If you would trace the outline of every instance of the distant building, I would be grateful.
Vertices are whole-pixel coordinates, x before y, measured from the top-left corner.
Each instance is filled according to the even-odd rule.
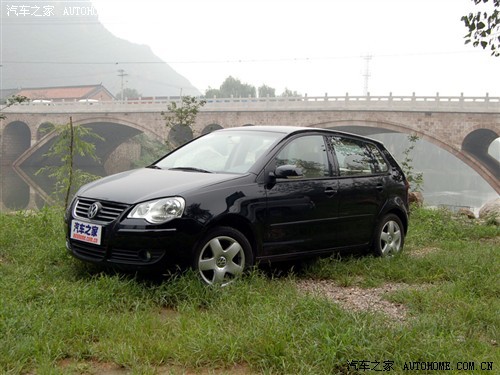
[[[55,102],[72,101],[70,102],[79,101],[108,101],[116,99],[101,83],[97,85],[66,86],[60,87],[52,87],[26,88],[20,89],[14,92],[14,95],[26,96],[32,101],[51,101]]]

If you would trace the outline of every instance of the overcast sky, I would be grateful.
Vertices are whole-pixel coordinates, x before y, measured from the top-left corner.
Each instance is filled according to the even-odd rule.
[[[363,95],[366,83],[365,78],[368,67],[368,91],[373,95],[410,95],[414,92],[418,95],[455,95],[482,96],[488,92],[491,96],[500,96],[500,58],[491,57],[489,52],[464,44],[465,27],[460,19],[463,14],[477,10],[471,0],[210,0],[121,0],[92,0],[101,21],[114,35],[136,43],[149,45],[156,54],[187,79],[203,93],[208,87],[217,88],[230,75],[256,87],[266,84],[276,89],[278,95],[286,88],[311,96],[352,94]],[[368,66],[366,56],[371,56]]]

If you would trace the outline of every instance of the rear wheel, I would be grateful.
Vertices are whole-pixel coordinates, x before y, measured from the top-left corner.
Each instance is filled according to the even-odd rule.
[[[253,265],[253,256],[250,243],[242,233],[230,227],[220,227],[211,230],[200,242],[195,252],[194,262],[193,266],[205,284],[211,284],[227,285],[242,275],[245,269]]]
[[[394,214],[388,214],[381,220],[376,229],[373,249],[376,255],[383,257],[391,257],[398,253],[403,249],[404,243],[404,231],[402,223],[398,216]]]

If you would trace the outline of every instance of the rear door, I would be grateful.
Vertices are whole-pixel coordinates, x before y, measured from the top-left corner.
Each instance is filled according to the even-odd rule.
[[[376,146],[368,142],[346,136],[331,136],[329,140],[330,148],[335,155],[338,179],[338,198],[339,202],[338,215],[338,234],[335,242],[338,247],[349,246],[365,245],[371,241],[377,216],[387,198],[387,190],[385,184],[385,179],[389,170],[389,166]]]

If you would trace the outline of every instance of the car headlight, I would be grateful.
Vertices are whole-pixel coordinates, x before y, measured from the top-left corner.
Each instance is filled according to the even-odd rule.
[[[182,216],[185,206],[185,200],[180,197],[170,197],[172,198],[167,198],[149,201],[136,205],[133,210],[129,213],[128,218],[139,218],[144,219],[150,223],[155,224],[160,224]]]

